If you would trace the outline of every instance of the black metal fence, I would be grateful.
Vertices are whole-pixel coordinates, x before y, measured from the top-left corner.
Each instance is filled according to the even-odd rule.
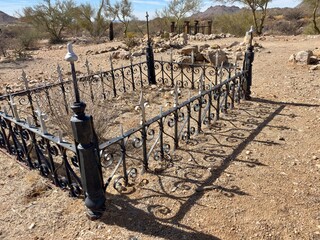
[[[148,67],[146,62],[142,62],[119,68],[112,68],[108,71],[102,71],[77,78],[77,84],[80,95],[87,95],[94,104],[97,100],[109,101],[120,95],[141,91],[139,104],[141,124],[125,132],[119,126],[119,134],[105,142],[91,146],[97,152],[98,160],[94,165],[101,174],[103,183],[103,189],[107,190],[111,183],[116,190],[120,192],[138,175],[146,171],[155,172],[165,168],[171,161],[172,154],[179,146],[190,143],[192,136],[199,134],[206,127],[219,120],[220,113],[226,113],[243,99],[249,97],[251,81],[251,66],[253,59],[253,48],[249,47],[241,69],[236,63],[217,68],[211,65],[195,64],[184,64],[155,60],[155,78],[158,87],[165,87],[172,88],[173,92],[174,106],[164,112],[160,106],[158,115],[146,120],[146,103],[143,93],[144,88],[149,85],[148,80]],[[47,177],[57,186],[69,190],[71,195],[76,197],[83,196],[83,191],[88,195],[92,181],[83,178],[96,173],[84,173],[84,167],[79,159],[85,158],[77,136],[66,138],[56,126],[47,126],[45,111],[51,111],[56,104],[61,105],[65,115],[70,114],[70,105],[72,105],[75,116],[79,119],[84,119],[84,106],[80,112],[73,107],[78,103],[74,102],[75,94],[72,90],[73,81],[69,80],[64,81],[58,66],[57,83],[30,88],[25,73],[22,77],[26,87],[23,91],[11,92],[9,88],[6,95],[0,97],[1,110],[0,115],[1,130],[0,135],[0,147],[10,154],[16,156],[17,160],[32,169],[38,169],[43,176]],[[189,89],[197,94],[187,96],[185,101],[179,102],[179,89]],[[74,119],[73,124],[73,130],[79,127]]]

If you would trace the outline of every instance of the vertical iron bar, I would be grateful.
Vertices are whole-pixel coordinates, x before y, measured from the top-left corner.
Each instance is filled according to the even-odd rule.
[[[1,129],[2,135],[4,139],[6,147],[7,150],[9,154],[12,154],[12,151],[9,140],[9,136],[7,136],[7,135],[2,122],[1,123]],[[8,126],[8,125],[5,119],[2,119],[3,122]]]
[[[143,124],[142,127],[141,136],[142,134],[143,148],[143,161],[144,171],[147,171],[148,169],[148,164],[147,147],[147,136],[145,123],[141,123]]]
[[[65,109],[67,114],[69,114],[69,109],[67,101],[65,89],[64,85],[64,81],[63,81],[61,69],[59,65],[58,64],[57,69],[59,80],[59,84],[62,92],[63,98]]]
[[[132,86],[133,91],[135,91],[135,83],[134,72],[133,67],[132,56],[130,56],[130,68],[131,72]]]
[[[195,69],[194,65],[191,65],[191,88],[192,90],[195,89],[194,76],[194,67]]]
[[[124,69],[123,64],[121,68],[121,72],[122,80],[123,88],[124,94],[126,92],[125,79],[124,73]]]
[[[20,125],[18,128],[19,128],[19,132],[20,136],[22,142],[23,150],[25,153],[26,157],[26,161],[30,169],[34,168],[33,164],[32,164],[31,160],[27,146],[26,142],[23,136],[23,129]]]
[[[201,119],[202,111],[202,98],[203,98],[201,95],[198,101],[199,106],[198,119],[198,135],[201,131],[201,127],[202,123]]]
[[[48,156],[50,167],[50,168],[52,175],[51,175],[53,179],[54,184],[59,187],[58,178],[55,167],[51,151],[51,148],[49,140],[46,140],[46,148]]]
[[[104,101],[106,99],[106,95],[104,85],[104,80],[102,71],[100,69],[100,76],[101,88],[102,94]]]
[[[216,120],[219,120],[220,118],[220,100],[221,90],[219,87],[217,90],[217,97],[216,102],[217,100],[216,109]]]

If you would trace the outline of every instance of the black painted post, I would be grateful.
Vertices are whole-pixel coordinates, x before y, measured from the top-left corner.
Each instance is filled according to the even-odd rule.
[[[146,13],[147,27],[147,31],[148,41],[146,49],[146,56],[148,71],[148,79],[149,85],[154,84],[156,84],[155,72],[154,59],[153,49],[151,43],[149,31],[149,23],[148,18],[149,16],[147,11]]]
[[[253,36],[253,29],[251,26],[251,29],[246,33],[247,49],[245,54],[244,65],[244,70],[248,71],[247,72],[245,81],[246,81],[245,87],[244,92],[245,90],[245,96],[244,96],[246,100],[250,100],[251,98],[251,94],[252,76],[252,64],[254,60],[254,48],[252,44]]]
[[[74,113],[74,114],[71,118],[71,123],[73,134],[77,147],[82,186],[85,193],[85,204],[87,208],[87,214],[90,219],[93,220],[100,218],[105,210],[105,199],[102,174],[99,155],[97,147],[98,145],[94,132],[92,121],[92,116],[85,115],[85,110],[86,104],[80,100],[80,97],[77,82],[74,63],[78,58],[72,50],[72,46],[69,42],[68,46],[68,52],[65,57],[66,61],[70,62],[75,96],[75,101],[71,107]]]
[[[109,28],[109,39],[111,42],[114,38],[114,32],[113,25],[113,21],[110,21]]]

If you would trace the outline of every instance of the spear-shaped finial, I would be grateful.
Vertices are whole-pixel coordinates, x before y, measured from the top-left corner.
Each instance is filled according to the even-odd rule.
[[[36,98],[36,100],[37,110],[35,111],[37,115],[38,120],[39,120],[41,131],[43,134],[47,134],[48,133],[47,130],[45,122],[46,114],[42,112],[39,104],[38,98]]]
[[[17,108],[16,103],[14,103],[14,100],[12,95],[10,93],[10,100],[9,104],[10,104],[12,110],[13,116],[16,120],[16,121],[20,121],[20,120]]]
[[[23,81],[25,85],[25,89],[28,90],[29,90],[29,85],[28,81],[27,76],[24,70],[22,70],[21,78]]]
[[[144,98],[142,89],[141,91],[140,98],[138,107],[141,111],[141,124],[144,124],[146,120],[146,118],[145,109],[148,103]]]
[[[87,72],[88,75],[90,75],[90,64],[87,58],[86,57],[85,65]]]
[[[113,61],[112,55],[111,53],[109,56],[110,68],[113,69],[113,62],[112,59]]]
[[[63,69],[61,68],[59,64],[57,66],[58,79],[61,84],[63,81],[63,77],[62,73]]]
[[[218,73],[219,73],[220,84],[222,82],[223,76],[223,64],[225,63],[221,62],[221,65]]]

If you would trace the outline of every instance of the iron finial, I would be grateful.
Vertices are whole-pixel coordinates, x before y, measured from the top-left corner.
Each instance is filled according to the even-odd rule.
[[[73,48],[71,43],[68,43],[67,46],[67,54],[65,56],[65,60],[69,62],[74,62],[78,60],[78,56],[74,53]]]

